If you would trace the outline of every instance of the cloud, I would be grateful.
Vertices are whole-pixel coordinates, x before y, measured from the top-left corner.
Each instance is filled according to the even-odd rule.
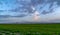
[[[52,8],[51,10],[47,11],[44,10],[41,14],[44,14],[42,15],[47,14],[54,12]]]
[[[24,0],[24,1],[23,0],[0,0],[0,3],[2,3],[2,5],[0,7],[1,9],[3,9],[3,10],[0,10],[1,13],[0,15],[3,14],[5,15],[15,16],[16,13],[16,16],[20,16],[21,18],[22,16],[24,17],[28,15],[33,14],[34,12],[32,8],[32,5],[36,10],[39,11],[41,14],[45,15],[45,14],[53,13],[55,8],[56,8],[57,6],[60,6],[60,2],[59,2],[60,0],[30,0],[28,1],[28,0]],[[1,8],[2,6],[3,8]],[[5,12],[4,10],[6,10]],[[12,2],[10,3],[10,2]],[[7,11],[9,11],[7,12]],[[3,12],[2,12],[3,11]],[[6,12],[6,13],[5,13]],[[24,14],[23,14],[24,13]]]

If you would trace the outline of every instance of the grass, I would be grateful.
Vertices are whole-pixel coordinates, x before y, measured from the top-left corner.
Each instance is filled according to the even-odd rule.
[[[48,34],[55,33],[60,33],[60,24],[0,24],[0,30],[9,30],[13,32],[15,31],[16,33],[18,31],[26,33],[27,32],[31,32],[31,33],[35,32],[36,34],[36,32],[43,33],[50,33]]]

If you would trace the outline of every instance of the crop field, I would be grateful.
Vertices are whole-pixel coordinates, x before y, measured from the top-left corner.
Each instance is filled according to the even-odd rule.
[[[7,34],[12,35],[11,33],[15,33],[15,35],[56,35],[60,35],[60,24],[58,23],[54,23],[56,24],[0,24],[0,35],[2,33],[3,35],[3,33]],[[8,32],[9,32],[9,33],[8,34]],[[18,33],[19,34],[17,34],[17,33]]]

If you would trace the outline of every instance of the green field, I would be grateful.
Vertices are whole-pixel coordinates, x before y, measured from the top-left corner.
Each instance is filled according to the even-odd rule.
[[[0,24],[0,30],[8,30],[13,32],[17,32],[18,31],[22,33],[26,33],[30,32],[31,33],[35,33],[33,32],[38,33],[36,32],[40,33],[53,34],[59,34],[60,32],[60,24]]]

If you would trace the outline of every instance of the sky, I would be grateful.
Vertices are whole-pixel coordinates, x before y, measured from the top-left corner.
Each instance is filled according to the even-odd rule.
[[[46,23],[44,22],[48,23],[52,23],[53,22],[54,23],[59,22],[60,24],[60,0],[0,0],[0,23],[14,23],[18,22],[19,23],[24,23],[31,22],[36,23],[34,22],[43,23],[43,22]],[[39,18],[36,20],[34,19]],[[37,15],[36,13],[37,11]]]

